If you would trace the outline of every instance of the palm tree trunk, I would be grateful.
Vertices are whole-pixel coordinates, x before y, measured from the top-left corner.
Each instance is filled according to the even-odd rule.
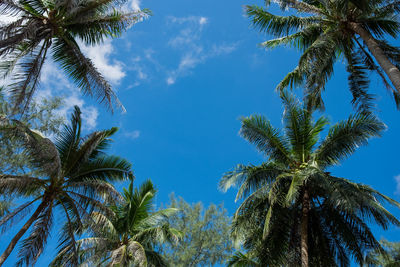
[[[309,193],[307,189],[305,187],[303,195],[302,211],[301,224],[301,267],[308,267],[309,265],[308,252],[308,223],[309,219],[308,218],[310,207]]]
[[[379,45],[377,41],[368,31],[363,28],[361,24],[357,23],[350,23],[349,25],[351,29],[361,37],[367,46],[369,50],[377,61],[391,81],[397,91],[400,92],[400,71],[389,59]]]
[[[25,233],[30,227],[35,220],[36,220],[47,204],[44,200],[38,207],[31,217],[14,237],[6,249],[3,253],[0,258],[0,266],[2,266],[15,247],[19,240]]]

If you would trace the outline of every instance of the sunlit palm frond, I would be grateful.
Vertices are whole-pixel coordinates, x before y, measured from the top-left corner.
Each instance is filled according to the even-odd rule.
[[[220,182],[219,186],[223,191],[227,191],[231,187],[238,185],[240,185],[236,198],[236,201],[244,197],[248,196],[248,194],[263,185],[271,183],[274,179],[285,171],[286,167],[277,164],[271,163],[266,163],[259,166],[251,166],[239,165],[232,171],[225,174],[222,178]]]
[[[359,115],[350,116],[348,119],[338,123],[331,128],[326,138],[322,142],[316,152],[316,159],[322,167],[323,166],[336,164],[341,160],[353,154],[359,146],[367,144],[368,140],[373,137],[378,137],[386,127],[378,118],[371,114],[357,114]]]
[[[291,32],[300,30],[306,27],[319,21],[319,18],[313,17],[308,17],[286,16],[288,17],[281,16],[277,16],[270,13],[264,9],[257,6],[246,6],[246,15],[252,18],[252,24],[256,27],[263,31],[267,32],[277,37],[281,37],[286,35]]]

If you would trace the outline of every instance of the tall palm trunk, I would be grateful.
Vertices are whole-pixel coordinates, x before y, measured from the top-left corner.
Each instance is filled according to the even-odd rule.
[[[0,258],[0,266],[2,266],[11,253],[21,237],[25,234],[32,224],[38,217],[45,207],[46,207],[47,203],[46,201],[43,201],[38,207],[31,217],[14,237],[6,249],[3,253]]]
[[[369,50],[377,61],[391,81],[397,91],[400,92],[400,71],[389,59],[379,45],[377,41],[368,31],[363,28],[361,24],[357,23],[350,23],[349,25],[351,29],[361,37],[367,46]]]
[[[301,267],[309,267],[308,248],[308,224],[309,218],[308,218],[310,207],[309,193],[307,188],[305,188],[303,193],[302,206],[301,228]]]

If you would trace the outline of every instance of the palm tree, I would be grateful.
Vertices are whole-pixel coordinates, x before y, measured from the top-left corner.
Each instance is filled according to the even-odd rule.
[[[267,161],[259,166],[249,165],[240,165],[233,171],[226,174],[219,183],[223,191],[235,185],[240,185],[236,199],[245,199],[234,215],[233,226],[233,235],[238,241],[242,240],[245,247],[257,255],[262,266],[280,266],[281,264],[297,266],[348,266],[350,255],[358,262],[362,263],[365,249],[372,248],[382,252],[382,248],[365,221],[372,222],[385,229],[391,224],[400,225],[399,221],[382,206],[383,201],[400,208],[400,204],[366,185],[355,183],[343,178],[333,176],[328,168],[337,165],[340,161],[354,153],[359,146],[366,144],[369,138],[379,136],[386,126],[370,113],[354,115],[330,128],[326,138],[319,142],[319,135],[329,122],[324,116],[314,121],[311,113],[292,96],[284,91],[281,96],[285,109],[283,117],[284,129],[282,135],[265,117],[256,115],[242,119],[241,136],[256,146],[258,150],[268,157]]]
[[[2,63],[0,69],[5,77],[12,73],[10,88],[14,105],[19,108],[26,109],[38,85],[42,67],[50,51],[54,59],[71,79],[77,84],[84,94],[95,97],[101,102],[105,102],[111,110],[114,103],[121,106],[110,85],[92,63],[81,51],[77,41],[80,40],[87,45],[101,44],[105,38],[120,36],[125,30],[148,14],[148,11],[124,12],[117,8],[119,1],[113,0],[79,0],[75,1],[69,0],[5,0],[0,2],[0,14],[13,15],[15,20],[5,25],[0,28],[0,57],[6,56],[7,60]]]
[[[0,174],[0,193],[12,197],[20,197],[28,198],[27,202],[12,210],[0,220],[0,226],[3,232],[14,225],[28,214],[30,210],[36,205],[35,209],[29,218],[13,238],[0,258],[0,266],[4,263],[18,242],[31,227],[32,229],[28,237],[23,241],[18,255],[19,259],[18,264],[34,265],[44,248],[53,223],[55,214],[63,214],[65,222],[60,232],[60,244],[68,244],[73,248],[70,252],[71,262],[76,263],[78,259],[75,238],[75,233],[82,229],[83,223],[90,219],[91,211],[104,210],[102,202],[118,199],[119,195],[110,182],[119,181],[132,176],[130,163],[119,157],[106,154],[105,150],[110,144],[110,137],[118,130],[114,128],[94,132],[85,137],[81,137],[81,112],[76,106],[71,119],[71,124],[65,126],[55,143],[28,128],[17,121],[9,121],[4,117],[0,117],[1,131],[13,131],[15,135],[21,139],[32,162],[32,166],[36,166],[41,175],[36,177]]]
[[[147,180],[137,189],[133,190],[133,181],[131,181],[128,189],[124,189],[123,202],[111,207],[112,212],[106,214],[98,212],[93,215],[95,223],[93,227],[90,227],[91,237],[84,238],[78,241],[81,257],[81,264],[87,264],[91,266],[167,266],[162,256],[155,249],[166,242],[177,242],[180,237],[180,232],[175,229],[170,227],[168,223],[168,217],[176,213],[178,209],[170,208],[152,212],[152,208],[156,191],[151,181]],[[69,260],[69,256],[68,252],[71,248],[66,246],[51,264],[54,266],[64,266]]]
[[[282,0],[272,1],[268,0],[264,2],[269,8],[270,2],[277,2],[283,10],[290,9],[299,12],[288,16],[280,16],[272,14],[263,8],[255,6],[247,6],[246,11],[248,16],[252,18],[253,25],[277,38],[261,43],[264,48],[273,48],[283,45],[294,47],[302,52],[298,66],[283,79],[276,88],[280,90],[288,86],[292,87],[306,82],[307,94],[311,95],[315,102],[310,104],[322,108],[323,104],[321,97],[321,92],[334,70],[334,63],[343,58],[347,61],[348,81],[353,98],[352,103],[360,110],[371,109],[373,97],[368,91],[369,80],[368,72],[373,71],[381,77],[386,87],[393,95],[398,108],[400,108],[400,71],[398,66],[400,62],[400,49],[389,44],[384,38],[388,36],[396,38],[400,30],[400,25],[397,18],[400,7],[399,0],[341,0],[335,1],[313,0]],[[391,83],[387,81],[388,77]]]

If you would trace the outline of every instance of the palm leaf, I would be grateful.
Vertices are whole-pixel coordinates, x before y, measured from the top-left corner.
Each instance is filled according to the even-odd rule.
[[[61,38],[55,38],[53,46],[53,57],[56,62],[60,63],[61,67],[74,81],[82,90],[84,94],[95,97],[102,103],[105,102],[111,110],[114,104],[122,108],[122,104],[120,103],[110,85],[98,71],[90,59],[84,56],[76,42],[71,35],[66,34]]]

